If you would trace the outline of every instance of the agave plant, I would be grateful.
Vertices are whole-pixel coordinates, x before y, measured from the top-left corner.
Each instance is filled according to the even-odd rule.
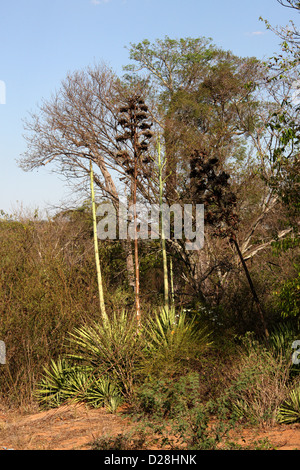
[[[67,371],[69,370],[69,366],[65,359],[59,358],[57,362],[52,359],[49,368],[45,366],[44,369],[44,376],[41,380],[35,392],[35,396],[41,405],[47,407],[56,407],[60,405],[64,400],[63,393],[62,391],[64,387],[65,383],[67,379]]]
[[[279,408],[277,417],[277,421],[282,424],[290,424],[300,422],[300,387],[298,386],[290,392],[289,396],[282,404]]]
[[[291,346],[294,340],[298,338],[299,327],[292,322],[285,322],[276,326],[270,334],[269,343],[272,348],[276,354],[282,354],[290,358],[291,350]]]
[[[123,310],[118,316],[115,312],[106,322],[96,322],[92,325],[76,328],[70,335],[70,342],[74,352],[68,355],[72,359],[95,368],[104,374],[108,374],[112,377],[113,381],[119,384],[125,394],[129,394],[133,383],[133,373],[136,366],[140,359],[142,352],[142,340],[141,329],[137,333],[136,323],[136,319]]]
[[[105,376],[95,376],[95,371],[93,367],[78,365],[71,365],[64,359],[60,359],[56,362],[52,360],[49,367],[44,367],[44,375],[35,393],[37,399],[42,407],[50,408],[57,407],[64,403],[86,403],[91,406],[96,407],[100,407],[105,406],[110,412],[115,412],[122,400],[120,390],[116,384],[112,383],[109,377]]]
[[[156,314],[153,320],[151,318],[148,323],[148,335],[150,348],[160,349],[162,347],[170,350],[184,344],[192,344],[196,343],[203,346],[211,343],[208,340],[209,334],[205,328],[199,329],[196,325],[196,318],[187,318],[186,312],[183,310],[178,314],[174,306],[168,308],[161,308]]]
[[[155,367],[160,363],[162,367],[162,372],[164,367],[173,367],[181,361],[189,358],[196,357],[199,352],[207,347],[211,344],[210,338],[210,334],[207,329],[198,325],[195,318],[188,318],[184,311],[177,313],[174,306],[167,308],[162,308],[157,311],[153,319],[149,319],[145,328],[146,350],[146,357],[148,357],[148,363]]]

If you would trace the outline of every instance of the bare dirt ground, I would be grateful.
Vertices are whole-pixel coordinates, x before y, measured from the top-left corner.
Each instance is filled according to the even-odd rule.
[[[91,448],[91,443],[98,438],[107,435],[115,435],[124,432],[128,424],[127,420],[120,416],[108,413],[103,409],[91,409],[87,408],[83,405],[75,405],[73,406],[63,406],[59,408],[32,414],[26,414],[15,412],[0,412],[0,450],[10,449],[19,450],[87,450]]]
[[[0,450],[90,450],[94,440],[104,436],[110,436],[123,433],[130,428],[131,424],[125,413],[109,414],[103,409],[89,409],[82,405],[64,406],[56,409],[29,414],[13,411],[6,411],[0,410]],[[242,429],[235,438],[240,445],[249,447],[250,443],[268,442],[274,450],[300,450],[300,425],[291,425],[289,426],[278,426],[261,430]]]

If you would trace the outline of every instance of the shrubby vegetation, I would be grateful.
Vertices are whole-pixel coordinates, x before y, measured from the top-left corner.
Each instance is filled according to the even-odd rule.
[[[75,72],[67,77],[57,95],[27,121],[28,148],[20,163],[26,170],[54,162],[71,182],[77,181],[85,200],[74,208],[62,209],[48,219],[35,214],[0,214],[0,338],[6,342],[7,364],[1,367],[0,386],[2,400],[11,406],[37,403],[41,407],[55,407],[73,400],[116,412],[121,404],[126,405],[143,429],[138,440],[134,435],[95,444],[95,448],[144,446],[149,434],[163,446],[197,449],[232,448],[228,431],[241,424],[263,425],[300,420],[299,366],[292,363],[293,341],[300,339],[299,314],[299,117],[300,107],[292,102],[295,65],[299,63],[299,44],[296,33],[280,30],[285,57],[264,65],[254,58],[241,58],[218,48],[205,38],[161,39],[152,44],[148,40],[129,46],[130,61],[122,78],[105,66]],[[205,204],[205,242],[202,250],[186,250],[186,239],[178,240],[172,234],[169,240],[95,240],[95,213],[91,209],[90,194],[95,189],[96,203],[110,202],[118,211],[121,196],[127,194],[129,203],[139,201],[148,204]],[[294,8],[299,9],[298,3],[288,2]]]

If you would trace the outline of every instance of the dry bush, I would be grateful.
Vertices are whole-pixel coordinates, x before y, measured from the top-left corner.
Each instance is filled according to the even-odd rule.
[[[287,395],[288,385],[290,377],[290,365],[286,356],[279,353],[275,353],[272,349],[267,348],[262,344],[252,339],[252,335],[246,335],[243,340],[244,344],[237,360],[235,366],[227,380],[227,386],[224,396],[227,403],[232,412],[248,423],[262,426],[275,424],[278,408]]]
[[[66,332],[85,320],[96,318],[99,314],[93,249],[89,225],[85,219],[80,217],[75,221],[66,217],[49,220],[40,220],[35,217],[14,219],[5,216],[0,222],[0,313],[1,317],[0,330],[0,339],[6,342],[7,362],[2,368],[0,382],[2,394],[10,397],[11,401],[17,400],[22,402],[31,399],[32,389],[44,364],[59,355],[62,349]]]

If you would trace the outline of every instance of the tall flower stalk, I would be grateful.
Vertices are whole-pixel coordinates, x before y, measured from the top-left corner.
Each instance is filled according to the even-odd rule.
[[[153,135],[151,130],[152,124],[149,120],[148,108],[143,99],[139,94],[124,97],[124,105],[120,107],[119,114],[118,123],[122,130],[116,139],[120,145],[120,149],[117,154],[121,164],[131,179],[132,191],[134,226],[135,281],[135,289],[136,315],[139,326],[141,321],[140,300],[139,260],[138,245],[137,222],[137,213],[136,209],[137,197],[137,184],[142,164],[146,164],[150,162],[147,156],[149,143]]]
[[[98,287],[100,307],[101,314],[104,321],[107,321],[108,319],[106,312],[104,298],[102,277],[99,256],[99,252],[97,232],[96,211],[95,203],[94,182],[94,177],[93,172],[92,161],[90,161],[90,180],[91,194],[92,208],[93,224],[94,244],[95,258],[97,274]]]
[[[159,186],[159,201],[160,211],[161,233],[161,238],[163,261],[163,265],[164,287],[164,305],[167,310],[169,307],[169,293],[168,272],[167,257],[166,242],[164,230],[163,204],[163,187],[164,183],[163,176],[163,169],[165,165],[165,162],[162,162],[161,155],[161,151],[160,138],[158,138],[158,144],[157,142],[158,152],[158,164]]]

